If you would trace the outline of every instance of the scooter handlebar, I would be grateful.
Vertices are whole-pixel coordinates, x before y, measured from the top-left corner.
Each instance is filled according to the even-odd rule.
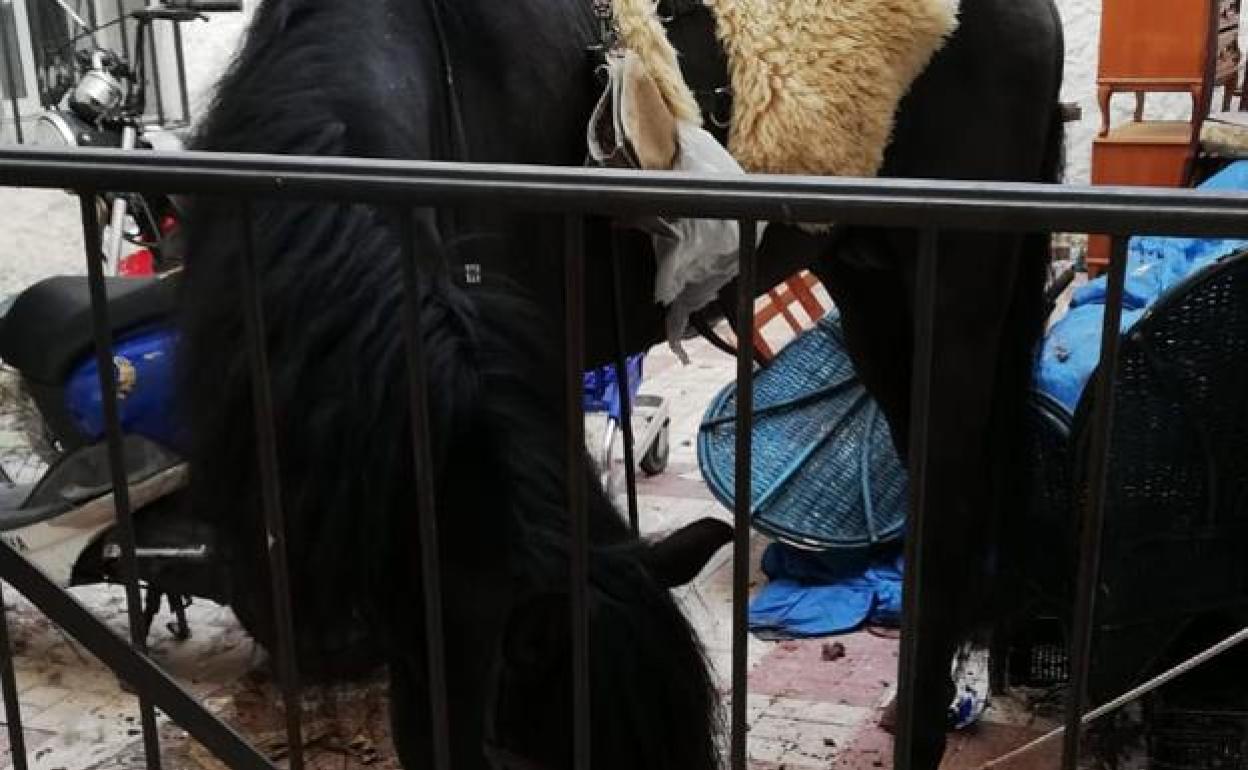
[[[199,12],[238,12],[243,10],[242,0],[166,0],[165,5],[170,8]]]

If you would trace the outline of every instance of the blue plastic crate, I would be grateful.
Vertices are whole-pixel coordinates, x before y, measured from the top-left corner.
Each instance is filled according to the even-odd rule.
[[[583,409],[587,413],[606,413],[617,422],[621,420],[621,406],[619,398],[619,387],[616,376],[616,369],[614,363],[585,372],[583,379],[584,385]],[[644,354],[638,354],[626,359],[626,370],[630,394],[629,397],[630,407],[635,403],[642,379]]]

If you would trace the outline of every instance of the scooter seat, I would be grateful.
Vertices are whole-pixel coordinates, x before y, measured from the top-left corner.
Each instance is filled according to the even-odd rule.
[[[34,382],[49,385],[59,384],[94,346],[90,293],[87,276],[55,276],[32,285],[16,298],[0,326],[0,359]],[[178,272],[160,278],[106,277],[105,282],[110,326],[113,336],[140,326],[168,318],[175,308]]]

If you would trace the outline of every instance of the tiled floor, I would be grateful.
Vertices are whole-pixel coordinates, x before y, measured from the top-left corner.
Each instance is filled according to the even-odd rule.
[[[749,646],[749,754],[759,769],[876,768],[891,767],[891,738],[877,726],[878,706],[895,684],[897,642],[887,634],[863,631],[838,638],[845,655],[828,661],[823,654],[824,640],[772,643],[751,639]],[[30,766],[42,770],[81,770],[144,766],[135,699],[120,689],[114,677],[62,635],[10,589],[6,592]],[[733,378],[735,361],[697,341],[688,344],[694,363],[682,367],[664,347],[648,357],[645,390],[668,398],[671,421],[671,454],[665,474],[639,480],[641,519],[644,532],[662,531],[706,515],[730,518],[701,482],[693,439],[708,400]],[[247,675],[258,660],[255,648],[237,626],[229,610],[204,603],[190,610],[194,638],[180,643],[157,631],[153,656],[190,691],[273,756],[283,757],[281,722],[273,688]],[[307,740],[314,768],[391,767],[381,687],[307,694]],[[693,584],[679,592],[680,600],[701,635],[727,696],[731,656],[731,560],[725,547]],[[976,731],[956,737],[946,768],[971,768],[1036,734],[1024,711],[997,704]],[[173,725],[163,724],[166,769],[219,770],[222,766]],[[76,590],[80,599],[124,634],[124,603],[120,589]],[[753,539],[751,586],[759,584],[758,558],[767,542],[757,534]]]

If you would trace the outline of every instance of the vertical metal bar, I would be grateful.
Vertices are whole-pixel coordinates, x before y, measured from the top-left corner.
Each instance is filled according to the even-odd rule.
[[[156,99],[158,123],[163,126],[166,121],[161,80],[161,76],[154,24],[148,24],[147,28],[148,42],[148,56],[150,63],[150,70],[152,74],[152,83]]]
[[[40,106],[45,109],[50,106],[47,98],[49,90],[49,81],[44,69],[49,46],[46,42],[40,46],[33,41],[44,41],[48,39],[44,32],[39,12],[31,12],[28,7],[27,22],[30,32],[32,55],[35,72],[36,84]],[[72,37],[72,32],[65,37],[68,38]]]
[[[16,65],[13,59],[13,53],[10,46],[6,44],[3,48],[6,80],[6,86],[11,104],[15,130],[16,141],[19,145],[24,142],[18,96],[18,87],[16,77]],[[16,27],[16,14],[13,19],[14,24],[13,35],[17,40],[18,31]],[[7,37],[4,30],[0,29],[0,35]]]
[[[99,26],[98,15],[96,4],[96,0],[87,0],[87,20],[90,25],[90,37],[93,47],[99,47],[98,36],[97,30]]]
[[[121,561],[126,593],[129,631],[132,647],[146,654],[147,625],[144,618],[138,583],[139,576],[135,535],[123,448],[123,439],[118,408],[116,374],[112,352],[112,337],[102,258],[100,225],[96,206],[97,194],[95,190],[80,190],[79,197],[86,255],[96,359],[106,431],[106,438],[122,557]],[[147,766],[155,770],[161,767],[160,745],[152,703],[140,691],[138,695]]]
[[[172,21],[174,36],[174,42],[177,72],[177,81],[179,93],[182,121],[189,125],[191,119],[190,115],[189,96],[187,88],[186,73],[182,28],[182,22]]]
[[[1108,286],[1102,330],[1100,354],[1096,377],[1096,396],[1089,458],[1087,496],[1080,542],[1080,556],[1072,644],[1071,683],[1064,738],[1062,767],[1066,770],[1074,770],[1078,762],[1083,728],[1081,717],[1086,707],[1094,630],[1096,592],[1099,582],[1101,545],[1114,404],[1114,389],[1117,377],[1120,330],[1126,271],[1127,238],[1116,234],[1111,241]]]
[[[732,628],[731,723],[730,767],[734,770],[745,770],[747,763],[747,702],[748,590],[752,495],[752,447],[754,350],[751,342],[754,323],[754,312],[757,233],[757,222],[742,219],[739,224],[738,320],[736,411],[734,521]]]
[[[620,415],[623,438],[623,444],[629,526],[634,536],[639,536],[639,511],[637,498],[634,433],[632,419],[631,386],[627,369],[627,356],[621,280],[620,257],[616,234],[612,232],[610,238],[610,252],[613,312],[616,340],[616,350],[615,371],[621,399]]]
[[[924,631],[927,627],[923,597],[924,552],[928,533],[935,523],[928,517],[927,498],[929,484],[931,389],[933,363],[939,231],[932,229],[920,230],[914,308],[914,348],[913,353],[908,482],[911,504],[905,539],[902,630],[899,660],[895,754],[895,767],[907,769],[915,752],[915,732],[918,720],[931,715],[918,715],[916,707],[916,681],[923,666],[935,664],[926,657]]]
[[[243,202],[240,206],[240,221],[244,236],[240,274],[243,296],[247,346],[250,354],[253,386],[253,404],[261,477],[261,488],[269,565],[279,653],[277,659],[286,713],[286,724],[291,770],[302,770],[304,764],[301,728],[301,705],[295,648],[284,523],[278,480],[279,469],[262,300],[256,280],[255,230],[251,203]]]
[[[588,595],[588,536],[583,405],[584,313],[584,225],[580,216],[569,215],[565,220],[564,266],[565,288],[565,346],[566,464],[570,524],[571,614],[573,657],[573,769],[589,770],[591,760]]]
[[[403,301],[403,322],[409,382],[409,404],[414,454],[418,520],[427,643],[427,669],[432,726],[434,770],[450,770],[449,717],[445,660],[440,562],[429,430],[427,377],[420,320],[420,291],[417,268],[419,256],[418,239],[421,234],[414,210],[406,209],[398,213],[403,228],[402,265],[404,286]]]
[[[120,29],[121,47],[123,55],[128,57],[130,49],[129,40],[129,31],[127,27],[124,0],[116,0],[116,8],[118,21],[118,25]]]
[[[21,708],[19,701],[12,658],[12,651],[8,632],[7,609],[5,609],[2,588],[0,588],[0,688],[3,692],[6,721],[10,744],[10,752],[14,770],[27,770],[28,766],[22,723]]]

